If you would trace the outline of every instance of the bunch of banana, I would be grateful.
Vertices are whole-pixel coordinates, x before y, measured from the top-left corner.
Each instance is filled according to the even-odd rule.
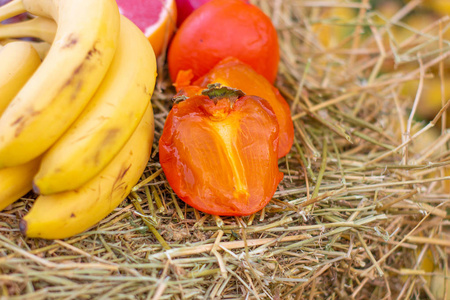
[[[35,49],[30,43],[22,41],[15,41],[7,44],[0,49],[0,116],[14,97],[39,66],[41,62],[40,56]],[[38,158],[30,161],[30,162],[12,167],[0,169],[0,210],[2,210],[22,196],[31,189],[33,177],[38,170],[40,159]]]
[[[25,64],[25,54],[18,54],[20,63],[11,59],[8,68],[15,69],[33,70],[6,81],[0,76],[0,95],[4,90],[16,88],[8,100],[0,97],[0,211],[32,189],[39,195],[29,212],[20,222],[20,229],[26,236],[50,239],[65,238],[80,233],[99,222],[122,202],[143,173],[150,155],[154,132],[153,111],[150,102],[156,79],[156,61],[153,49],[143,33],[130,21],[120,14],[115,0],[14,0],[0,8],[0,21],[27,11],[34,16],[31,20],[9,25],[0,25],[0,40],[0,44],[6,44],[0,51],[0,62],[7,59],[5,50],[18,43],[28,45],[34,52],[39,61],[35,68]],[[21,37],[32,37],[45,41],[40,43],[20,42],[12,39]],[[41,51],[42,62],[36,50],[45,42],[49,44],[49,51]]]

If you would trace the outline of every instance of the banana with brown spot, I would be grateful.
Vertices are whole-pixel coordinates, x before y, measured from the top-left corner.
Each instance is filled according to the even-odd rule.
[[[156,59],[152,47],[142,32],[129,20],[121,15],[121,25],[118,48],[106,76],[92,99],[81,115],[62,137],[45,153],[40,169],[34,180],[34,188],[36,192],[46,195],[78,188],[97,174],[113,159],[133,133],[150,102],[156,80]]]
[[[28,162],[44,153],[63,134],[82,112],[102,81],[112,61],[117,45],[120,26],[120,16],[117,4],[114,0],[91,0],[87,1],[71,0],[13,0],[11,5],[4,9],[0,6],[0,21],[6,15],[12,15],[10,7],[15,8],[14,13],[19,14],[26,11],[38,16],[49,17],[56,21],[57,27],[56,36],[44,61],[16,96],[0,118],[0,168],[18,165]]]
[[[14,41],[7,44],[0,49],[0,115],[17,93],[40,65],[41,60],[37,52],[30,42],[20,41]],[[22,165],[0,169],[0,211],[14,202],[31,190],[33,178],[38,170],[40,162],[40,157]]]
[[[35,237],[47,239],[61,239],[73,236],[82,232],[99,222],[110,213],[125,199],[132,188],[138,181],[146,166],[151,153],[154,129],[152,105],[149,105],[137,128],[127,143],[108,165],[105,169],[84,185],[76,190],[38,197],[29,213],[20,221],[20,229],[23,234],[29,237]]]

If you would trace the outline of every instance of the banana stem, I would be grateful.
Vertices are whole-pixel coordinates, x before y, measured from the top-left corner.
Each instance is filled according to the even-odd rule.
[[[20,22],[3,25],[0,25],[0,39],[19,38],[27,37],[36,38],[40,39],[46,42],[51,44],[53,42],[56,32],[57,27],[56,23],[52,20],[47,18],[41,17],[37,17],[33,19]]]
[[[22,2],[22,0],[14,0],[0,7],[0,22],[20,14],[26,12],[25,8]]]

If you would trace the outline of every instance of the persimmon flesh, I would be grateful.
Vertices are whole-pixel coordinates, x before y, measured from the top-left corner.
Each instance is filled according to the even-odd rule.
[[[227,216],[238,216],[249,215],[262,209],[271,199],[284,175],[278,169],[277,161],[278,135],[279,127],[274,113],[267,101],[255,96],[241,96],[234,99],[220,96],[212,99],[205,95],[195,95],[174,105],[167,117],[159,144],[160,162],[170,186],[181,199],[192,207],[209,214]]]

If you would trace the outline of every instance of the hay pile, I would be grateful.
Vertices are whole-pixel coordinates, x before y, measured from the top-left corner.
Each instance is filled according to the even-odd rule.
[[[411,1],[386,15],[373,9],[368,1],[356,2],[279,0],[253,1],[270,15],[279,32],[281,52],[280,70],[276,85],[291,105],[296,137],[295,144],[288,156],[279,161],[280,170],[286,174],[273,199],[263,211],[245,218],[218,218],[193,210],[178,199],[169,186],[158,162],[157,143],[174,94],[162,57],[157,88],[153,97],[156,127],[154,152],[137,190],[111,215],[89,231],[67,240],[48,241],[24,238],[19,231],[17,223],[33,203],[34,195],[30,194],[0,214],[0,298],[17,299],[337,299],[449,299],[450,207],[450,132],[446,128],[448,100],[445,96],[445,75],[450,53],[450,42],[444,40],[450,19],[446,16],[416,30],[402,21],[417,10],[421,1]],[[439,82],[437,93],[441,101],[431,117],[421,114],[428,99],[427,88],[433,78]]]

